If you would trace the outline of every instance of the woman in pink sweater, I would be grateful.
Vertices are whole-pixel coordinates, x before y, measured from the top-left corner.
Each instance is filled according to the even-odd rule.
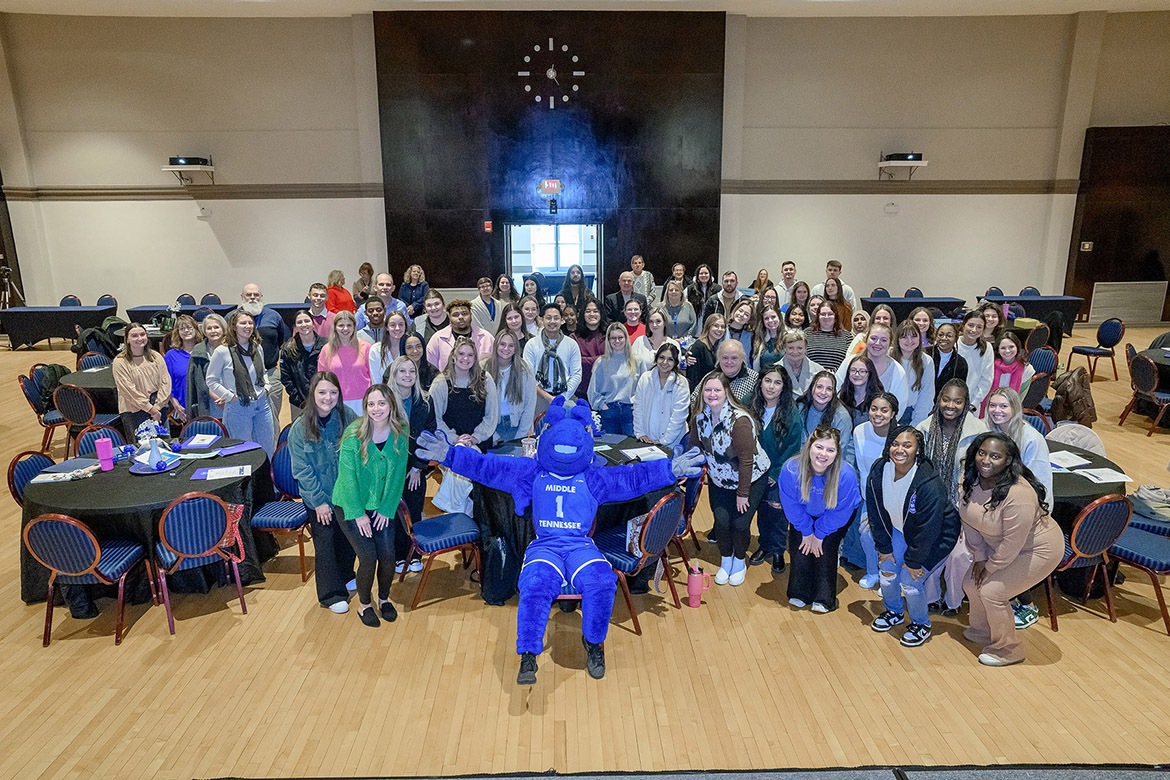
[[[371,386],[369,359],[370,343],[357,338],[356,320],[353,314],[347,311],[339,311],[335,317],[328,342],[321,352],[318,363],[318,370],[332,372],[339,378],[343,401],[358,414],[362,414],[362,399],[366,390]]]

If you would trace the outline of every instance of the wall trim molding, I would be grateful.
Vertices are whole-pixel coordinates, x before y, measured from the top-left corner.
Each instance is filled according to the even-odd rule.
[[[1080,180],[1072,179],[1052,180],[922,180],[918,181],[838,180],[722,180],[721,194],[766,195],[780,194],[819,195],[1020,195],[1049,194],[1077,194]]]
[[[359,198],[382,198],[384,193],[382,183],[322,183],[211,185],[167,186],[65,186],[25,187],[3,186],[5,198],[12,201],[147,201],[176,200],[233,200]]]

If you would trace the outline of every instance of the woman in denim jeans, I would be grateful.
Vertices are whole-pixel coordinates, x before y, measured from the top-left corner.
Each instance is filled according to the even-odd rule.
[[[633,398],[637,383],[644,367],[637,362],[624,324],[612,323],[606,331],[605,353],[594,363],[587,396],[591,408],[599,412],[605,433],[634,436],[633,419]]]
[[[866,487],[866,503],[870,527],[879,556],[880,584],[885,609],[870,625],[875,632],[886,632],[903,623],[907,611],[910,622],[901,640],[902,646],[913,647],[923,644],[931,637],[931,624],[927,605],[926,584],[928,577],[943,565],[958,540],[961,522],[946,486],[926,457],[924,435],[911,426],[900,427],[888,441],[884,454],[872,467]]]

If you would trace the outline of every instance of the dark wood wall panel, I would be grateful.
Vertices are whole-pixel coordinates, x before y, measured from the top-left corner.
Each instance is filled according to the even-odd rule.
[[[1094,282],[1161,281],[1169,278],[1170,260],[1170,126],[1088,128],[1086,136],[1065,288],[1066,293],[1091,299]],[[1163,319],[1170,319],[1170,298],[1169,294],[1163,308]],[[1083,241],[1093,241],[1093,251],[1083,252],[1080,248]]]
[[[616,289],[616,276],[632,254],[642,253],[655,277],[666,278],[673,262],[716,264],[718,258],[725,20],[723,13],[581,12],[378,12],[374,14],[388,245],[391,270],[397,274],[416,261],[426,266],[429,281],[436,286],[463,286],[505,271],[505,224],[510,223],[603,223],[606,290]],[[586,72],[579,92],[555,110],[534,102],[516,73],[523,69],[544,74],[548,37],[570,49],[552,61],[562,71],[575,67]],[[566,183],[554,217],[535,188],[542,178],[558,178]],[[483,222],[493,221],[493,234],[484,233]],[[581,59],[574,67],[567,58],[575,53]]]

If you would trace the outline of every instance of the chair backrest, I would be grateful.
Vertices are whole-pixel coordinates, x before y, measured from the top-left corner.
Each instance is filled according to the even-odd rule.
[[[1025,413],[1023,416],[1026,422],[1043,435],[1046,436],[1049,431],[1049,425],[1045,418],[1036,414]]]
[[[47,467],[54,465],[54,461],[49,457],[37,451],[30,451],[18,453],[11,462],[7,473],[8,487],[13,498],[19,505],[23,505],[23,495],[25,488],[31,479]]]
[[[70,294],[63,297],[60,301],[59,306],[81,306],[81,301],[78,296]]]
[[[46,412],[41,401],[39,390],[35,382],[27,376],[21,374],[18,378],[18,382],[22,391],[28,402],[34,411],[39,417]]]
[[[413,524],[410,515],[409,509],[406,504],[404,499],[401,499],[396,513],[396,517],[402,526],[408,537],[413,538]],[[405,551],[402,553],[405,555]]]
[[[112,364],[111,359],[103,353],[99,352],[87,352],[80,356],[77,363],[77,370],[86,370],[92,368],[107,366]]]
[[[1102,457],[1107,457],[1105,445],[1099,436],[1091,429],[1083,425],[1070,421],[1061,421],[1045,438],[1049,441],[1067,444],[1087,450]]]
[[[86,525],[73,518],[58,514],[45,514],[33,519],[24,529],[23,538],[26,546],[34,558],[45,567],[60,574],[76,576],[94,572],[100,557],[100,547],[94,534]]]
[[[1029,297],[1039,297],[1041,294],[1037,287],[1031,286],[1027,286],[1020,290],[1019,295]]]
[[[176,298],[176,302],[182,305],[186,305],[191,306],[196,305],[196,301],[193,295],[189,294],[181,294]]]
[[[1047,396],[1048,391],[1050,387],[1051,378],[1051,374],[1036,374],[1033,378],[1024,397],[1021,400],[1022,408],[1027,411],[1039,409],[1041,403]]]
[[[200,558],[214,553],[225,556],[219,545],[229,536],[229,510],[223,500],[208,493],[193,491],[178,497],[167,506],[159,521],[159,539],[166,549],[180,558]]]
[[[278,436],[277,445],[278,448],[287,443],[291,429],[291,422],[281,429]]]
[[[908,287],[903,296],[909,298],[914,297],[924,297],[923,292],[919,288],[915,287]]]
[[[216,435],[227,436],[228,432],[226,428],[220,420],[209,416],[200,416],[191,419],[184,425],[180,432],[180,438],[185,439],[194,435]]]
[[[990,286],[985,293],[985,296],[1003,296],[1003,290],[996,286]]]
[[[703,466],[700,475],[696,477],[685,479],[685,490],[684,513],[689,518],[694,512],[697,506],[702,493],[704,481],[706,474],[706,466]]]
[[[1050,334],[1050,328],[1045,324],[1041,323],[1029,331],[1024,345],[1026,354],[1030,354],[1033,351],[1047,346],[1048,341]]]
[[[66,384],[61,384],[54,392],[53,396],[55,408],[73,425],[83,427],[92,423],[95,415],[95,408],[91,397],[85,389],[74,385]]]
[[[1026,316],[1026,310],[1022,305],[1016,302],[1008,303],[1008,311],[1010,319],[1019,319]]]
[[[887,288],[881,287],[875,287],[871,292],[869,297],[874,298],[887,298],[891,297],[889,292]]]
[[[1158,387],[1159,379],[1157,366],[1150,357],[1139,354],[1134,357],[1130,366],[1131,384],[1135,392],[1146,395],[1151,396]]]
[[[110,438],[115,449],[126,444],[125,439],[120,431],[108,425],[89,425],[80,432],[76,439],[74,457],[82,457],[96,453],[96,442],[102,438]]]
[[[1117,495],[1109,495],[1097,499],[1081,510],[1074,523],[1070,538],[1070,545],[1074,553],[1080,557],[1093,558],[1105,552],[1116,543],[1129,524],[1132,516],[1132,503],[1128,497]]]
[[[209,293],[204,294],[200,300],[200,304],[205,305],[217,305],[221,304],[221,299],[217,294],[209,292]]]
[[[1028,352],[1027,360],[1037,374],[1046,374],[1051,375],[1055,372],[1058,362],[1058,357],[1055,351],[1051,347],[1044,346]]]
[[[206,306],[201,306],[195,310],[192,315],[196,322],[201,324],[207,316],[213,313],[212,309]]]
[[[1137,353],[1136,349],[1132,344],[1127,342],[1125,346],[1125,358],[1127,366],[1132,363],[1133,360]]]
[[[118,303],[116,297],[110,294],[104,294],[98,298],[97,303],[98,306],[113,306],[117,309]]]
[[[1118,318],[1110,318],[1100,324],[1097,331],[1097,336],[1098,346],[1105,348],[1111,349],[1121,342],[1124,336],[1125,328],[1124,322]]]
[[[290,449],[286,444],[277,448],[272,459],[272,475],[273,483],[280,493],[290,498],[299,499],[300,495],[298,482],[293,475],[291,453]]]
[[[650,511],[643,526],[639,544],[642,555],[642,564],[659,556],[673,537],[683,517],[684,494],[676,488],[658,501]]]

